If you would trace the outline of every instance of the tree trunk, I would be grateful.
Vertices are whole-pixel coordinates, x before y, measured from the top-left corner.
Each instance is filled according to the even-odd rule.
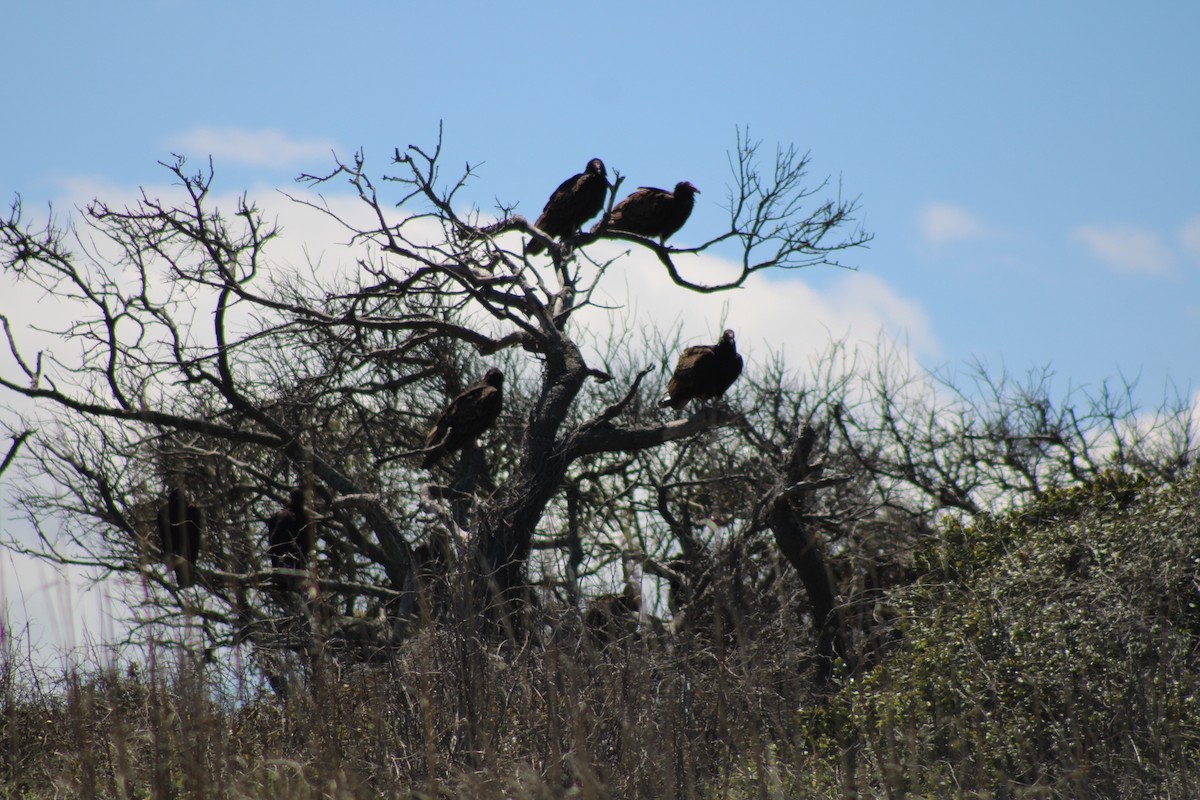
[[[569,452],[559,439],[559,431],[588,374],[581,355],[568,339],[560,337],[548,349],[539,397],[531,411],[518,468],[500,499],[481,510],[475,541],[477,579],[476,596],[483,621],[491,631],[512,634],[521,627],[520,612],[528,602],[526,570],[533,534],[548,504],[562,485],[570,462]]]
[[[836,605],[836,593],[819,545],[805,517],[814,491],[790,492],[788,488],[821,478],[823,463],[810,464],[809,460],[817,438],[814,429],[807,425],[801,431],[790,453],[783,486],[779,487],[768,504],[767,520],[780,550],[797,571],[808,595],[817,642],[818,667],[817,678],[819,684],[826,685],[832,679],[835,653],[843,659],[852,672],[856,669],[856,661],[844,638],[842,621]]]

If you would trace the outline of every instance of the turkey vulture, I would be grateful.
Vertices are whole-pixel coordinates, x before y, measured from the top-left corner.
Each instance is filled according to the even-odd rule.
[[[610,230],[639,235],[648,238],[658,238],[661,244],[682,227],[691,214],[694,204],[694,195],[700,191],[689,182],[678,182],[673,192],[651,187],[641,187],[617,204],[612,210],[593,230],[599,232]]]
[[[434,466],[447,453],[459,450],[471,442],[494,424],[502,409],[502,394],[503,374],[499,369],[490,368],[478,383],[462,392],[450,402],[438,417],[426,440],[423,467],[428,468]]]
[[[659,407],[681,409],[692,399],[704,401],[719,399],[740,374],[743,367],[743,359],[736,351],[734,331],[726,329],[717,344],[687,347],[680,356],[673,374],[668,384],[666,393],[658,403]]]
[[[157,525],[165,563],[174,570],[178,587],[188,587],[194,584],[193,570],[198,560],[204,521],[201,510],[190,503],[186,492],[178,488],[172,488],[166,500],[159,508]]]
[[[306,507],[306,491],[298,488],[292,491],[288,503],[268,520],[268,553],[273,568],[306,571],[309,559],[315,547],[315,533],[312,515]],[[276,578],[281,585],[297,585],[298,580],[286,578]]]
[[[601,160],[597,158],[588,162],[585,172],[573,176],[565,181],[556,189],[547,202],[541,215],[535,224],[537,228],[552,237],[562,237],[576,234],[582,225],[601,211],[608,188],[605,166]],[[526,253],[533,256],[543,251],[544,245],[533,238],[526,247]]]

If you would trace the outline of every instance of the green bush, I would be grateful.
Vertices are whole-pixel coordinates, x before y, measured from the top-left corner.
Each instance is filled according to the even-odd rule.
[[[1198,796],[1196,774],[1198,701],[1196,667],[1200,507],[1197,480],[1156,487],[1137,477],[1112,471],[1090,486],[1050,492],[1026,508],[994,516],[982,515],[967,525],[947,520],[940,535],[920,553],[922,579],[892,599],[902,613],[903,645],[882,667],[852,683],[825,708],[811,714],[812,731],[831,731],[858,761],[859,773],[890,797],[897,792],[983,796],[1119,797]]]

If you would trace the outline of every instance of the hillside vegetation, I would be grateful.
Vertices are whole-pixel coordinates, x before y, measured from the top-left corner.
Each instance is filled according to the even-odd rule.
[[[5,796],[40,797],[855,797],[1193,797],[1200,793],[1196,646],[1200,628],[1200,487],[1194,477],[1163,485],[1113,471],[1091,486],[1055,491],[1022,509],[947,524],[916,553],[918,580],[881,601],[877,611],[897,620],[878,665],[819,693],[805,674],[812,646],[789,625],[748,620],[747,646],[725,653],[719,641],[661,646],[649,635],[606,646],[515,648],[430,629],[387,665],[315,669],[307,691],[279,700],[265,686],[240,683],[236,667],[183,659],[138,666],[93,664],[57,677],[33,673],[11,637],[3,651],[2,784]]]
[[[814,752],[840,745],[853,753],[874,794],[1009,797],[1197,797],[1200,775],[1195,768],[1198,740],[1197,647],[1200,630],[1200,495],[1195,478],[1163,486],[1112,472],[1093,485],[1050,492],[1028,507],[962,524],[951,523],[920,553],[920,581],[889,598],[901,610],[903,637],[896,651],[881,667],[845,688],[826,708],[801,716]]]

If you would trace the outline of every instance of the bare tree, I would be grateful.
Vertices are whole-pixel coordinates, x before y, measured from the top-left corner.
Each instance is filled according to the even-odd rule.
[[[200,620],[212,644],[250,641],[262,646],[301,641],[313,623],[333,631],[364,620],[395,629],[395,614],[412,588],[413,548],[461,557],[476,580],[469,607],[494,630],[516,630],[529,599],[528,561],[550,505],[592,515],[612,498],[588,497],[588,475],[613,476],[643,451],[736,421],[730,409],[705,409],[682,419],[666,419],[643,400],[649,370],[636,364],[615,375],[586,361],[573,315],[588,305],[608,266],[589,255],[597,236],[546,242],[549,262],[527,258],[521,243],[535,232],[523,217],[506,215],[486,228],[459,213],[459,195],[473,170],[442,186],[440,145],[431,151],[413,145],[394,154],[392,173],[373,179],[361,152],[326,174],[300,177],[313,193],[293,198],[341,224],[357,254],[357,271],[347,279],[283,270],[271,258],[281,231],[245,196],[229,211],[213,204],[213,166],[193,173],[181,157],[163,165],[183,192],[171,202],[146,193],[126,207],[95,201],[82,210],[80,228],[28,222],[18,199],[0,225],[0,257],[8,277],[49,291],[72,308],[72,321],[51,333],[62,346],[40,350],[8,317],[2,319],[10,356],[0,387],[47,407],[19,460],[28,475],[40,475],[22,501],[44,536],[34,550],[42,556],[141,577],[154,622]],[[740,285],[755,271],[821,264],[869,239],[860,229],[842,234],[857,210],[854,201],[820,200],[812,208],[806,158],[782,149],[766,174],[757,167],[758,146],[738,136],[728,229],[695,248],[677,249],[620,234],[655,253],[683,291],[715,291]],[[482,374],[481,356],[520,380],[525,392],[510,394],[502,422],[484,447],[470,446],[431,475],[418,469],[427,424],[444,400]],[[309,486],[319,546],[311,592],[267,592],[274,570],[266,564],[266,523],[297,487]],[[152,535],[154,513],[171,484],[181,483],[206,513],[203,554],[194,572],[197,588],[179,588],[168,578]],[[719,286],[700,286],[683,277],[689,255],[732,243],[742,251],[740,278]],[[345,213],[318,192],[344,182],[358,195],[361,213]],[[49,535],[50,519],[69,519],[63,539]]]
[[[472,633],[524,635],[531,607],[554,605],[578,616],[588,599],[660,583],[637,600],[636,615],[649,626],[667,596],[674,625],[720,645],[747,643],[757,624],[808,628],[819,678],[870,662],[894,622],[886,591],[915,576],[908,554],[945,513],[967,514],[1124,468],[1168,478],[1189,467],[1194,451],[1192,420],[1183,405],[1166,406],[1150,421],[1138,416],[1127,391],[1054,400],[1044,377],[1021,384],[980,373],[968,390],[906,371],[886,352],[859,368],[835,347],[804,377],[777,360],[751,365],[723,402],[674,419],[657,407],[652,367],[672,363],[679,349],[661,332],[647,331],[641,355],[579,321],[612,267],[598,239],[617,238],[652,251],[682,292],[715,292],[742,285],[754,272],[826,264],[869,238],[851,226],[856,206],[805,184],[809,159],[785,148],[760,172],[757,145],[738,136],[727,227],[694,248],[676,248],[610,230],[552,239],[503,207],[494,223],[464,210],[460,195],[473,169],[442,185],[440,148],[396,151],[388,173],[376,180],[361,153],[301,182],[311,190],[292,198],[341,227],[356,262],[347,275],[278,264],[275,247],[284,234],[245,196],[229,212],[213,203],[213,167],[192,174],[181,158],[163,165],[180,189],[170,202],[145,192],[127,207],[91,202],[75,228],[27,220],[18,199],[0,225],[0,261],[9,279],[53,294],[70,309],[68,321],[47,335],[0,316],[8,349],[0,386],[43,410],[15,422],[3,468],[26,479],[21,501],[41,537],[20,547],[46,558],[132,578],[149,631],[199,625],[208,647],[250,643],[268,676],[285,671],[289,652],[310,656],[315,647],[361,659],[385,656],[418,619],[445,617]],[[430,420],[490,366],[505,374],[504,411],[494,428],[428,470],[421,468]],[[155,534],[159,508],[176,487],[204,512],[203,544],[188,587],[173,579]],[[268,523],[299,491],[315,543],[313,562],[281,569],[268,559]],[[689,259],[700,252],[737,250],[738,277],[714,286],[689,280]],[[355,211],[320,192],[347,184],[358,199]],[[542,257],[527,256],[529,236],[546,246]]]
[[[953,509],[970,514],[1020,504],[1050,490],[1094,482],[1108,470],[1124,469],[1169,481],[1180,477],[1194,461],[1196,426],[1187,398],[1167,397],[1157,409],[1145,414],[1134,400],[1134,385],[1124,381],[1116,388],[1107,382],[1094,391],[1071,387],[1055,398],[1050,368],[1032,370],[1022,379],[992,373],[975,363],[964,376],[932,375],[907,370],[898,360],[883,359],[874,368],[856,405],[840,410],[836,421],[857,462],[872,476],[879,494],[900,509]]]

